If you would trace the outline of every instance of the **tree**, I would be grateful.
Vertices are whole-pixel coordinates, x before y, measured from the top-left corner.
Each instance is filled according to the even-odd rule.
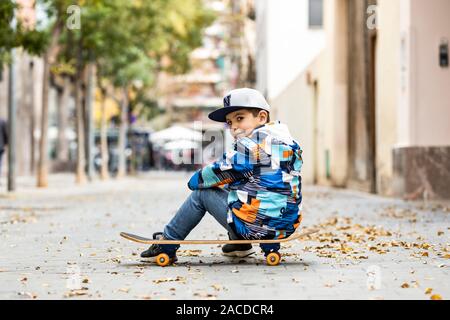
[[[14,171],[15,163],[15,115],[16,111],[15,106],[15,91],[13,87],[14,81],[14,70],[13,66],[14,56],[12,53],[13,48],[21,48],[31,54],[39,54],[44,50],[47,38],[45,32],[40,32],[33,29],[24,22],[20,17],[15,20],[15,11],[20,8],[14,1],[8,0],[4,0],[0,2],[0,73],[1,75],[4,63],[9,63],[10,75],[9,84],[9,107],[8,105],[10,143],[8,149],[9,168],[8,177],[8,190],[15,191],[15,175]]]
[[[120,90],[110,90],[119,93],[116,99],[120,101],[121,111],[119,135],[119,177],[125,175],[126,167],[125,152],[130,106],[136,104],[133,97],[142,98],[154,83],[157,73],[162,70],[161,61],[163,57],[168,58],[172,62],[168,67],[168,71],[177,73],[184,72],[189,68],[188,55],[192,49],[201,44],[201,34],[204,28],[213,21],[212,13],[204,9],[200,0],[189,0],[181,2],[172,0],[135,1],[129,2],[114,0],[103,3],[91,2],[96,5],[88,6],[83,12],[83,26],[85,36],[83,43],[94,55],[98,70],[98,76],[101,83],[107,83]],[[106,92],[106,88],[100,84],[102,92]],[[154,107],[154,103],[144,105]],[[102,129],[102,135],[107,131]],[[107,140],[102,136],[101,141]]]
[[[43,80],[42,104],[41,121],[41,135],[39,143],[39,156],[37,172],[37,187],[47,187],[48,185],[48,130],[48,103],[50,80],[50,74],[52,66],[57,62],[57,58],[61,48],[59,43],[65,20],[65,11],[69,3],[69,0],[41,0],[42,4],[46,6],[48,16],[51,21],[47,29],[48,37],[48,41],[43,54],[44,65]]]
[[[29,53],[38,55],[43,52],[48,42],[48,36],[46,32],[28,28],[20,19],[15,20],[15,10],[19,9],[18,4],[11,0],[2,0],[0,3],[0,68],[11,60],[11,49],[16,48],[22,48]]]
[[[77,120],[77,182],[85,182],[85,164],[84,143],[85,125],[81,104],[83,100],[81,86],[87,70],[92,70],[89,66],[95,64],[98,70],[98,77],[104,80],[116,90],[110,90],[120,102],[121,107],[119,176],[125,175],[125,145],[131,92],[146,90],[154,83],[155,74],[162,70],[161,61],[163,57],[172,61],[167,68],[169,72],[183,72],[189,68],[188,55],[191,50],[201,44],[201,31],[214,19],[208,10],[203,9],[202,0],[186,0],[182,2],[174,0],[131,1],[115,0],[104,1],[96,0],[81,0],[77,1],[61,0],[41,0],[47,7],[48,16],[52,18],[48,28],[48,44],[44,53],[45,66],[43,97],[41,149],[38,176],[38,186],[47,186],[46,153],[47,138],[46,134],[48,122],[48,81],[51,68],[55,63],[68,64],[75,70],[74,79]],[[76,3],[81,9],[81,28],[75,29],[63,28],[68,6]]]

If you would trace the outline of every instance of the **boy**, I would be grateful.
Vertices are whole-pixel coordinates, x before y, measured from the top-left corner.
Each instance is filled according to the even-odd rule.
[[[188,182],[188,186],[193,192],[180,208],[172,220],[166,226],[163,232],[153,234],[153,239],[183,240],[200,221],[207,210],[227,231],[231,240],[254,239],[279,239],[290,236],[301,223],[300,205],[302,200],[300,171],[302,166],[302,151],[298,143],[290,136],[287,126],[278,122],[270,122],[270,107],[263,96],[258,91],[246,88],[232,90],[224,97],[224,107],[209,114],[210,119],[220,122],[226,122],[235,141],[233,150],[224,154],[221,159],[196,172]],[[175,262],[178,245],[160,245],[156,244],[140,254],[143,260],[154,261],[156,256],[163,252],[168,254]],[[253,253],[251,244],[228,244],[222,247],[223,254],[229,256],[244,257]],[[262,247],[265,252],[278,250],[280,245]]]

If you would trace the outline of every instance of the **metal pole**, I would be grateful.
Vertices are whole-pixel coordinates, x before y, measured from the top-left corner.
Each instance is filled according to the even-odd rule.
[[[11,61],[9,67],[8,99],[8,134],[9,138],[8,147],[8,191],[12,192],[16,190],[15,167],[15,157],[16,149],[15,138],[16,116],[15,81],[15,55],[15,51],[13,48],[11,51]]]

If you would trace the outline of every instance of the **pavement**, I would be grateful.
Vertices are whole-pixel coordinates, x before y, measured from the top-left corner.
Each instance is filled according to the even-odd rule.
[[[283,259],[279,266],[271,267],[265,264],[263,255],[256,245],[257,254],[248,259],[232,259],[222,256],[219,245],[182,246],[178,254],[179,260],[176,265],[163,268],[139,261],[139,253],[147,247],[118,237],[121,230],[146,236],[162,229],[190,192],[186,186],[190,173],[150,172],[139,176],[107,181],[95,180],[83,186],[76,185],[74,176],[67,174],[51,175],[49,189],[34,188],[35,178],[19,178],[17,192],[13,194],[0,191],[0,299],[230,299],[237,300],[260,299],[444,299],[450,298],[449,255],[450,207],[449,202],[410,202],[353,191],[314,186],[303,187],[304,214],[303,227],[318,227],[321,231],[307,239],[283,244],[281,251]],[[190,235],[188,239],[211,239],[226,238],[226,231],[207,213],[204,219]]]

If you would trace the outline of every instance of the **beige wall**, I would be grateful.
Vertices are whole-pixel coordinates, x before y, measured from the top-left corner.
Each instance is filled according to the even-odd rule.
[[[312,183],[315,169],[319,184],[330,184],[338,186],[344,186],[346,181],[347,167],[347,82],[346,74],[347,66],[346,44],[347,40],[346,20],[341,18],[346,16],[346,0],[330,0],[324,2],[324,26],[326,37],[325,50],[280,94],[270,100],[275,116],[280,120],[288,124],[292,134],[299,140],[304,150],[304,157],[303,178],[306,183]],[[314,97],[314,82],[317,82],[317,102]],[[327,169],[331,175],[328,180]],[[317,131],[314,135],[314,127]]]
[[[417,66],[417,72],[413,75],[414,81],[417,85],[415,118],[417,126],[414,131],[415,133],[413,143],[417,146],[450,146],[450,68],[443,69],[439,66],[438,59],[438,50],[441,39],[445,38],[450,40],[450,1],[446,0],[434,0],[430,2],[418,0],[413,0],[412,15],[413,26],[416,35],[414,61]]]
[[[397,109],[399,98],[400,70],[400,4],[399,0],[378,0],[378,21],[376,63],[376,155],[377,187],[378,192],[385,195],[392,195],[392,190],[393,160],[392,150],[397,142]]]
[[[401,0],[402,17],[400,27],[402,40],[406,45],[401,51],[401,60],[404,67],[401,73],[401,78],[399,110],[399,134],[398,146],[450,146],[450,128],[448,124],[450,117],[450,68],[440,68],[438,61],[438,49],[441,39],[445,38],[450,41],[450,20],[447,16],[450,12],[450,1],[444,0],[423,1],[419,0]]]
[[[329,75],[329,95],[327,101],[327,113],[329,130],[331,175],[332,185],[339,186],[345,186],[347,177],[348,161],[348,103],[347,70],[348,66],[347,59],[347,0],[335,0],[333,1],[325,1],[325,16],[326,22],[328,51],[327,66],[331,72]],[[328,72],[322,76],[327,77]]]
[[[438,64],[438,49],[441,38],[450,39],[450,20],[446,16],[450,11],[450,0],[438,0],[431,2],[420,0],[378,0],[378,23],[376,53],[376,153],[377,191],[384,195],[393,195],[393,150],[402,146],[450,146],[450,69],[441,69]],[[294,137],[299,140],[305,151],[304,156],[305,164],[303,172],[304,180],[309,183],[314,181],[314,170],[317,170],[318,183],[344,186],[347,182],[348,160],[348,103],[347,54],[346,50],[347,38],[346,4],[348,0],[327,0],[325,4],[325,23],[326,45],[321,54],[284,90],[270,101],[278,119],[288,124]],[[330,167],[331,179],[327,179],[326,174],[325,155],[328,150],[330,157]],[[316,80],[318,84],[318,97],[315,103],[313,84]],[[314,136],[314,122],[317,127],[317,132]]]
[[[324,157],[317,157],[314,147],[314,128],[315,124],[314,103],[314,92],[313,87],[308,84],[308,73],[311,79],[317,79],[320,73],[317,69],[321,64],[321,55],[316,61],[312,63],[308,70],[302,73],[275,99],[271,101],[272,113],[277,119],[287,124],[292,135],[300,144],[303,150],[303,157],[304,165],[302,169],[302,182],[310,184],[314,182],[314,170],[320,170],[324,176],[325,172],[325,161]],[[318,134],[319,144],[323,145],[323,131],[321,126],[318,126]]]

